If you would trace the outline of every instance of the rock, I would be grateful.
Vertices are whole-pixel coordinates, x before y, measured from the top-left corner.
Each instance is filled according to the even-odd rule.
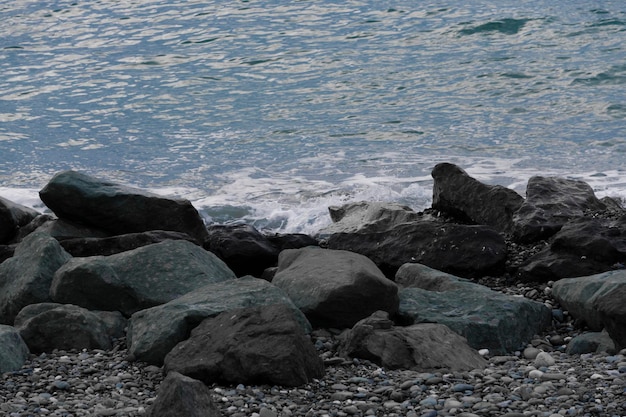
[[[279,252],[288,249],[297,249],[306,247],[311,246],[319,246],[319,242],[314,237],[304,234],[295,233],[291,234],[281,234],[277,233],[275,234],[271,234],[266,236],[269,241],[273,246],[277,248]]]
[[[29,349],[17,330],[14,327],[5,325],[0,325],[0,375],[6,372],[18,371],[26,361],[30,353]]]
[[[526,191],[526,199],[514,216],[513,238],[518,242],[527,243],[549,238],[561,229],[569,220],[584,216],[587,212],[607,210],[607,206],[595,196],[592,188],[586,183],[582,181],[562,178],[534,176],[529,179]]]
[[[196,243],[195,239],[184,233],[171,231],[156,230],[140,233],[133,233],[107,237],[93,237],[71,238],[60,240],[61,246],[74,257],[108,256],[168,240],[187,240],[193,243]]]
[[[249,275],[260,277],[265,269],[276,265],[278,257],[279,251],[266,237],[253,227],[249,225],[213,225],[208,228],[208,236],[204,244],[204,248],[214,253],[228,265],[238,277]]]
[[[556,234],[548,247],[527,260],[519,267],[518,274],[519,278],[525,281],[544,282],[566,278],[592,275],[614,269],[626,263],[626,216],[617,219],[585,218],[575,219],[567,223]]]
[[[462,220],[467,220],[473,223],[490,226],[501,232],[509,232],[513,225],[513,215],[521,206],[524,201],[523,197],[513,190],[497,185],[490,185],[484,184],[468,175],[464,170],[454,164],[446,163],[440,163],[435,166],[431,174],[434,179],[432,208],[446,213]]]
[[[46,303],[28,305],[18,315],[15,320],[15,326],[32,353],[50,352],[56,349],[64,350],[77,349],[98,349],[107,350],[113,347],[113,339],[123,337],[126,320],[119,312],[106,312],[90,311],[81,307],[68,304]]]
[[[0,264],[0,323],[12,325],[15,317],[22,308],[30,304],[44,302],[49,300],[49,292],[54,273],[71,258],[62,248],[56,240],[47,234],[37,232],[28,236],[16,246],[14,256]]]
[[[534,361],[534,366],[538,367],[539,368],[544,367],[548,367],[553,366],[556,362],[554,358],[547,352],[539,352],[535,358]]]
[[[6,260],[14,256],[14,255],[16,244],[12,244],[10,245],[0,245],[0,264]]]
[[[406,263],[421,263],[436,269],[466,277],[490,275],[498,275],[504,271],[507,251],[504,237],[488,226],[446,223],[438,220],[421,220],[397,225],[388,230],[379,232],[335,233],[328,238],[327,247],[331,249],[352,251],[364,255],[373,260],[386,276],[393,277],[400,266]]]
[[[287,386],[299,386],[324,375],[324,365],[313,345],[298,321],[293,309],[284,304],[275,304],[227,311],[215,317],[206,319],[192,330],[190,338],[180,343],[169,352],[164,361],[164,370],[174,371],[202,381],[208,385],[215,383],[265,384]]]
[[[192,330],[205,318],[215,316],[223,312],[245,307],[275,304],[285,304],[294,310],[303,329],[308,333],[311,329],[309,322],[282,290],[264,280],[250,277],[241,278],[208,285],[162,305],[137,312],[131,317],[127,333],[127,343],[131,358],[152,364],[161,365],[165,356],[178,343],[188,338]]]
[[[128,317],[137,311],[165,303],[206,285],[236,278],[231,270],[213,254],[186,240],[170,240],[109,256],[100,256],[81,258],[74,258],[58,270],[54,276],[50,290],[50,297],[54,302],[73,304],[96,310],[120,311]]]
[[[371,260],[356,253],[311,247],[299,249],[292,249],[281,252],[278,264],[278,269],[271,283],[283,290],[314,326],[342,328],[353,326],[356,322],[378,310],[383,310],[393,314],[397,311],[398,305],[397,286],[391,280],[387,279]]]
[[[159,387],[157,398],[148,411],[148,417],[221,417],[222,415],[212,398],[212,390],[200,381],[193,379],[176,372],[169,372]]]
[[[443,324],[467,339],[469,345],[475,349],[488,349],[495,354],[502,354],[519,349],[536,334],[540,333],[551,324],[551,310],[541,303],[521,297],[510,296],[491,290],[486,287],[463,280],[451,275],[446,275],[420,264],[406,264],[398,272],[396,281],[403,285],[410,283],[411,287],[402,288],[399,292],[400,300],[399,314],[418,323],[426,322]]]
[[[37,211],[16,203],[4,198],[0,197],[0,244],[5,244],[10,242],[16,235],[19,229],[25,226],[40,214]]]
[[[387,369],[405,369],[418,370],[424,372],[432,372],[444,370],[452,372],[459,372],[485,368],[487,363],[476,351],[468,346],[465,339],[452,331],[444,325],[431,323],[425,323],[417,324],[406,327],[395,327],[386,312],[379,311],[357,323],[353,328],[343,333],[340,337],[339,354],[344,357],[365,359],[373,362]]]
[[[71,239],[90,238],[102,238],[110,236],[110,234],[97,228],[73,222],[68,220],[60,219],[47,215],[41,215],[20,231],[19,236],[28,234],[34,231],[46,233],[60,241]]]
[[[552,291],[553,296],[566,311],[574,318],[583,322],[593,331],[600,331],[606,327],[615,343],[619,346],[626,324],[620,313],[619,296],[623,296],[626,285],[626,270],[617,270],[585,277],[567,278],[557,281],[553,284]]]
[[[379,202],[356,202],[347,204],[340,206],[333,206],[329,207],[329,213],[333,223],[320,231],[318,235],[325,238],[333,234],[339,233],[378,232],[385,231],[399,224],[414,221],[420,219],[422,215],[414,211],[409,207],[395,203]]]
[[[138,189],[102,180],[74,171],[65,171],[56,174],[39,193],[41,199],[59,218],[83,224],[104,230],[112,234],[122,234],[155,230],[167,230],[183,232],[202,242],[206,238],[207,234],[203,221],[197,211],[188,200],[167,198]]]
[[[566,353],[572,355],[578,355],[588,353],[599,353],[604,352],[612,354],[618,351],[615,348],[615,344],[607,332],[604,330],[601,332],[587,332],[574,337],[568,342],[566,349]]]
[[[609,335],[614,342],[616,350],[618,351],[626,347],[626,281],[623,284],[595,298],[592,307],[599,312],[600,319]]]

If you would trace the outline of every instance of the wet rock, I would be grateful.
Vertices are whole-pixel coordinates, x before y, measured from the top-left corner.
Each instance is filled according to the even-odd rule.
[[[17,234],[20,228],[24,227],[40,214],[37,211],[16,203],[4,198],[0,197],[0,244],[6,244],[12,241]]]
[[[159,387],[157,398],[148,411],[148,417],[177,417],[181,416],[190,417],[221,417],[222,415],[213,400],[211,390],[203,382],[188,377],[176,372],[169,372]]]
[[[19,370],[28,358],[30,352],[26,344],[20,335],[17,329],[11,326],[4,325],[0,325],[0,374],[7,372],[15,371]]]

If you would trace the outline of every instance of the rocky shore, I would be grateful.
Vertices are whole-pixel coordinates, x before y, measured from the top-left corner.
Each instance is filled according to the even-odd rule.
[[[43,215],[0,198],[0,361],[0,414],[10,416],[373,416],[626,416],[626,270],[626,212],[616,200],[596,198],[588,185],[571,179],[535,177],[529,181],[526,198],[502,187],[483,185],[452,164],[439,164],[434,170],[433,208],[420,214],[398,205],[367,202],[329,208],[334,224],[317,235],[265,235],[247,226],[205,225],[186,200],[171,200],[73,172],[58,173],[40,193],[55,216]]]

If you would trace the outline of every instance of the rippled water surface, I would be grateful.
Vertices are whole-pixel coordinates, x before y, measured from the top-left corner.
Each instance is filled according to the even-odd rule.
[[[190,198],[210,217],[222,219],[245,217],[288,230],[303,230],[315,223],[328,204],[355,199],[401,200],[419,208],[429,202],[429,171],[437,161],[456,162],[481,179],[521,189],[530,174],[569,175],[589,181],[601,192],[626,196],[626,2],[618,1],[377,1],[169,1],[165,0],[73,1],[4,0],[0,7],[0,190],[16,196],[16,190],[41,187],[55,172],[69,168]]]

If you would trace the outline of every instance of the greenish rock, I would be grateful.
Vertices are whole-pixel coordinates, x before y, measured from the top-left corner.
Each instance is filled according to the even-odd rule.
[[[285,304],[293,309],[304,331],[309,333],[312,327],[304,315],[281,289],[264,280],[247,276],[241,278],[208,285],[193,291],[168,303],[140,311],[131,316],[127,333],[128,354],[133,359],[161,366],[165,357],[176,344],[189,338],[191,331],[206,318],[215,316],[226,311],[242,308],[262,305]]]
[[[32,304],[48,301],[50,288],[54,274],[62,265],[69,261],[71,257],[60,245],[57,240],[42,232],[35,232],[23,239],[17,246],[13,257],[0,264],[0,324],[7,324],[12,325],[15,317],[23,307]]]
[[[50,295],[53,301],[60,303],[73,304],[94,310],[120,311],[128,317],[137,311],[168,302],[189,292],[209,284],[235,279],[235,274],[217,256],[186,240],[167,240],[163,242],[145,246],[132,250],[109,256],[97,256],[81,258],[74,258],[56,272],[50,290]]]
[[[609,332],[604,331],[600,332],[589,332],[581,334],[572,338],[568,344],[565,352],[572,355],[576,355],[588,353],[598,353],[605,352],[611,354],[616,353],[615,344],[608,333]]]
[[[493,354],[504,354],[518,349],[534,336],[551,324],[551,310],[541,303],[520,297],[509,296],[460,278],[437,271],[420,264],[406,264],[398,270],[397,281],[403,288],[399,291],[400,301],[399,315],[411,319],[416,323],[436,323],[443,324],[467,339],[468,344],[475,349],[488,348]]]
[[[27,346],[16,329],[11,326],[4,325],[0,325],[0,374],[19,370],[27,360],[30,352]]]

